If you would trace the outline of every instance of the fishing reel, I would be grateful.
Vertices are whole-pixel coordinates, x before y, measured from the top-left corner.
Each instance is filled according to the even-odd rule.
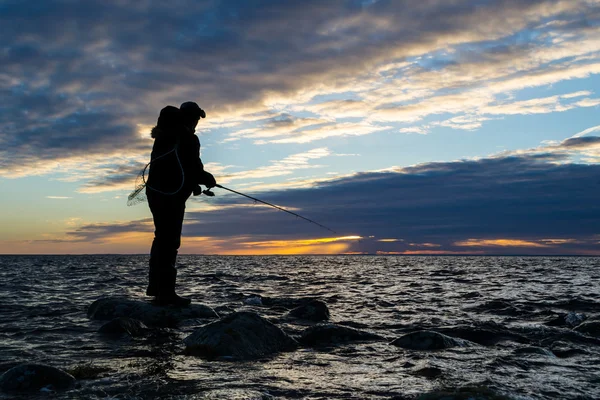
[[[196,196],[203,194],[210,197],[216,196],[214,195],[216,194],[209,189],[202,190],[201,186],[199,184],[193,191],[193,195]]]

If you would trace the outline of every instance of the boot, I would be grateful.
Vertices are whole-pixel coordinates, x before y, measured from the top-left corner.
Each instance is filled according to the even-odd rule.
[[[152,265],[151,265],[149,269],[148,286],[146,291],[146,295],[149,296],[157,296],[159,293],[159,287],[160,277],[156,267]]]
[[[175,292],[175,286],[177,271],[173,266],[163,272],[159,286],[158,294],[154,301],[155,304],[163,306],[168,305],[172,305],[178,307],[184,307],[190,305],[191,299],[180,297]]]

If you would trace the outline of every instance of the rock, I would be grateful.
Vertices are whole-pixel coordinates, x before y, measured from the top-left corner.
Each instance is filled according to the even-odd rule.
[[[436,378],[442,375],[442,373],[443,373],[441,369],[437,367],[433,367],[429,366],[430,367],[424,367],[416,369],[412,371],[412,374],[428,378]]]
[[[587,321],[580,324],[574,328],[575,331],[596,337],[600,337],[600,321],[596,320],[591,320],[593,321]]]
[[[260,296],[252,296],[245,299],[244,299],[243,303],[246,305],[257,306],[261,306],[263,305],[262,300]]]
[[[436,350],[454,347],[467,347],[471,345],[471,343],[465,340],[451,337],[437,332],[431,331],[424,330],[420,331],[417,331],[406,334],[394,340],[390,344],[407,349],[418,350]]]
[[[53,390],[63,390],[71,388],[77,380],[71,375],[57,368],[48,365],[28,363],[19,365],[12,368],[5,372],[0,378],[0,389],[7,391],[38,391],[42,389]]]
[[[187,307],[159,306],[144,301],[121,298],[104,298],[94,301],[89,307],[87,312],[88,318],[99,320],[110,320],[120,317],[125,317],[138,320],[149,326],[175,326],[180,322],[187,319],[203,318],[207,319],[212,318],[218,318],[218,314],[211,308],[207,306],[198,304],[193,304]]]
[[[275,297],[271,298],[262,296],[261,299],[262,305],[266,306],[270,308],[280,308],[289,310],[306,304],[317,299],[312,297],[301,298]]]
[[[222,305],[214,308],[214,311],[220,316],[224,316],[232,313],[235,312],[235,309],[227,305]]]
[[[258,391],[250,389],[237,389],[234,388],[230,389],[221,389],[211,390],[201,393],[197,400],[221,400],[225,399],[234,400],[274,400],[277,398],[267,393]]]
[[[529,347],[518,348],[514,350],[515,355],[516,354],[534,354],[546,356],[555,358],[557,356],[549,350],[541,347],[531,346]]]
[[[511,400],[511,398],[497,393],[486,387],[463,387],[463,388],[440,390],[420,395],[416,400]]]
[[[499,324],[489,321],[476,325],[459,325],[447,327],[442,327],[435,329],[440,333],[453,337],[459,338],[485,346],[490,346],[505,341],[511,341],[521,343],[529,343],[530,341],[525,336],[511,331],[507,328]]]
[[[465,308],[466,310],[479,312],[492,313],[498,315],[502,315],[517,316],[521,314],[523,310],[505,301],[497,299],[485,302],[485,303]]]
[[[125,333],[132,337],[137,337],[142,336],[147,333],[148,327],[142,322],[138,320],[130,318],[124,317],[118,317],[103,325],[99,330],[100,333],[111,335],[119,335]]]
[[[299,306],[293,309],[288,313],[287,317],[319,322],[320,321],[324,321],[329,319],[330,315],[328,308],[326,303],[320,300],[314,300],[304,305]]]
[[[550,349],[554,355],[560,358],[567,358],[588,353],[587,351],[580,349],[576,347],[571,343],[563,341],[555,341],[550,345]]]
[[[372,333],[344,326],[328,323],[321,323],[306,329],[302,332],[298,341],[305,346],[324,345],[334,345],[342,343],[353,342],[369,341],[386,340],[383,337]]]
[[[252,312],[235,312],[218,321],[210,323],[195,330],[191,335],[184,339],[187,354],[200,356],[209,359],[222,358],[220,359],[242,360],[257,359],[277,352],[293,350],[297,347],[297,342],[278,327],[267,320]]]
[[[560,315],[545,323],[548,326],[564,326],[572,328],[578,326],[587,319],[587,315],[580,313],[570,312],[565,314],[560,314]]]

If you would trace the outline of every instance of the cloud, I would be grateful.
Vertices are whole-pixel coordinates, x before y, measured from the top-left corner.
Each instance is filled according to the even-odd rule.
[[[389,124],[414,123],[426,117],[452,113],[456,119],[436,121],[455,129],[475,129],[486,120],[486,112],[496,114],[597,106],[599,100],[583,93],[564,106],[569,97],[561,97],[552,105],[511,104],[498,99],[498,94],[599,74],[600,38],[594,22],[599,16],[600,3],[595,0],[553,0],[469,2],[465,1],[381,1],[368,4],[358,1],[212,1],[182,2],[178,7],[149,2],[128,3],[97,1],[76,2],[46,1],[35,6],[17,2],[3,4],[0,19],[4,31],[0,41],[0,104],[0,170],[6,175],[47,174],[53,161],[68,164],[72,158],[125,155],[138,160],[149,144],[139,140],[138,125],[153,125],[161,107],[196,98],[209,113],[208,130],[225,130],[227,138],[249,138],[260,143],[306,143],[333,137],[373,134],[388,129]],[[278,122],[268,118],[287,113],[288,118]]]
[[[339,238],[333,238],[319,227],[261,204],[252,205],[247,199],[217,190],[217,196],[210,199],[211,208],[195,209],[187,213],[184,228],[184,251],[251,254],[265,251],[300,252],[349,252],[426,253],[430,254],[453,253],[596,254],[600,222],[600,206],[597,200],[600,195],[600,165],[566,162],[569,154],[547,151],[540,148],[525,154],[507,154],[474,160],[427,163],[381,172],[364,172],[338,179],[320,182],[309,188],[250,193],[260,199],[291,209],[340,233]],[[151,232],[151,221],[144,220],[139,222],[83,226],[69,233],[70,238],[81,241],[96,241],[130,232]],[[590,137],[576,144],[570,140],[547,148],[581,149],[598,144],[599,137]],[[344,244],[337,247],[310,247],[330,244]]]
[[[221,173],[218,179],[224,183],[236,180],[246,179],[267,178],[288,175],[297,170],[314,168],[318,168],[318,165],[312,165],[310,161],[326,157],[331,154],[328,148],[317,148],[301,153],[293,154],[284,158],[281,160],[273,161],[271,165],[238,172],[227,172],[231,168],[214,165]]]

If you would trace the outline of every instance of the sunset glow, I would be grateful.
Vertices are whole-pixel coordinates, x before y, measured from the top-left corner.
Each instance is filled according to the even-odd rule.
[[[10,2],[0,12],[2,70],[0,74],[0,185],[0,253],[149,253],[154,229],[147,203],[126,207],[141,170],[148,164],[153,143],[150,132],[162,107],[195,100],[207,113],[197,127],[203,164],[219,184],[311,219],[314,224],[243,196],[215,187],[213,197],[202,195],[188,199],[180,253],[217,254],[480,254],[600,254],[600,112],[600,0],[485,1],[423,2],[364,1],[301,3],[294,1],[264,2],[265,10],[251,2],[188,2],[184,11],[151,1],[137,4],[90,1],[69,3],[47,0],[41,8],[28,9],[28,3]]]

